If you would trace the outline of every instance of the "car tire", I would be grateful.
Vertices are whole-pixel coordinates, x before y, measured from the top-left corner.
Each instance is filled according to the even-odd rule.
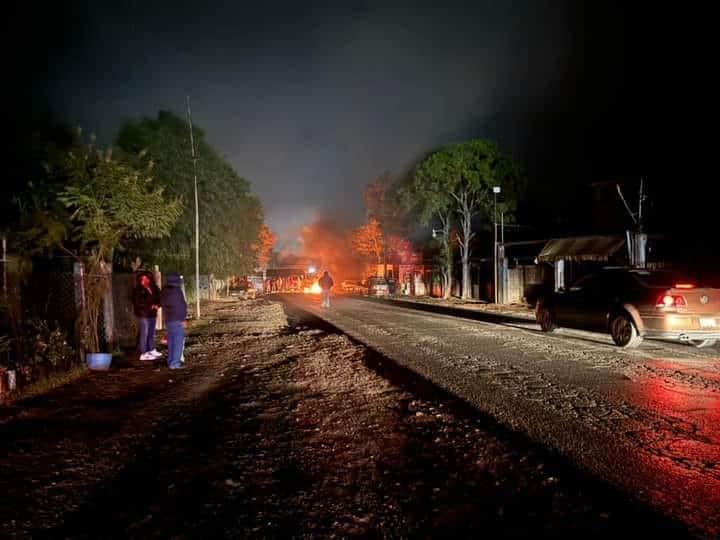
[[[610,333],[613,340],[616,345],[624,349],[635,348],[639,346],[643,339],[639,333],[635,324],[629,315],[625,314],[619,314],[612,319],[610,326]]]
[[[693,340],[689,342],[695,347],[698,348],[706,348],[714,346],[717,342],[717,340],[713,339],[706,339],[704,340]]]
[[[538,302],[536,312],[536,319],[540,326],[542,331],[548,333],[553,332],[557,327],[554,314],[550,308],[545,305],[541,302]]]

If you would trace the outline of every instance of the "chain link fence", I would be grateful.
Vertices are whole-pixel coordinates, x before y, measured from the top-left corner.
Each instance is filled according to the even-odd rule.
[[[23,386],[46,378],[53,373],[67,370],[81,363],[78,326],[78,317],[84,298],[84,279],[88,279],[72,257],[56,257],[31,261],[13,254],[0,259],[2,275],[2,292],[0,296],[0,395],[8,390],[8,386]],[[111,293],[106,295],[98,324],[101,346],[110,352],[118,348],[133,348],[137,342],[137,323],[132,306],[132,293],[137,274],[127,272],[111,274]],[[200,282],[200,295],[203,300],[224,296],[227,288],[226,281],[202,274]],[[192,313],[195,297],[194,276],[185,276],[185,289],[189,309]]]
[[[63,257],[30,262],[18,256],[8,255],[0,261],[3,279],[2,295],[0,299],[0,389],[8,390],[40,380],[57,371],[65,371],[78,364],[79,360],[76,350],[76,321],[75,284],[72,259]]]

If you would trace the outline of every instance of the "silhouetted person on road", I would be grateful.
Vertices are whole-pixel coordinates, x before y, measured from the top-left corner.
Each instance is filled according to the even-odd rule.
[[[319,280],[318,283],[322,291],[321,295],[322,301],[322,307],[326,308],[330,308],[330,291],[334,284],[332,279],[327,271],[325,271],[322,276]]]

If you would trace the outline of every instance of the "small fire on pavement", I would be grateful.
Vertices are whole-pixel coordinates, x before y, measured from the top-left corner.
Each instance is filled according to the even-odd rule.
[[[320,286],[316,280],[310,287],[305,287],[303,290],[305,294],[321,294],[322,290]]]

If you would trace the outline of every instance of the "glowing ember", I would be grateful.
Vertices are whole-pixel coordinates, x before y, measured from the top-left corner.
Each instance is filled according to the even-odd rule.
[[[318,282],[314,282],[311,287],[305,287],[304,289],[304,293],[307,294],[321,294],[322,290]]]

